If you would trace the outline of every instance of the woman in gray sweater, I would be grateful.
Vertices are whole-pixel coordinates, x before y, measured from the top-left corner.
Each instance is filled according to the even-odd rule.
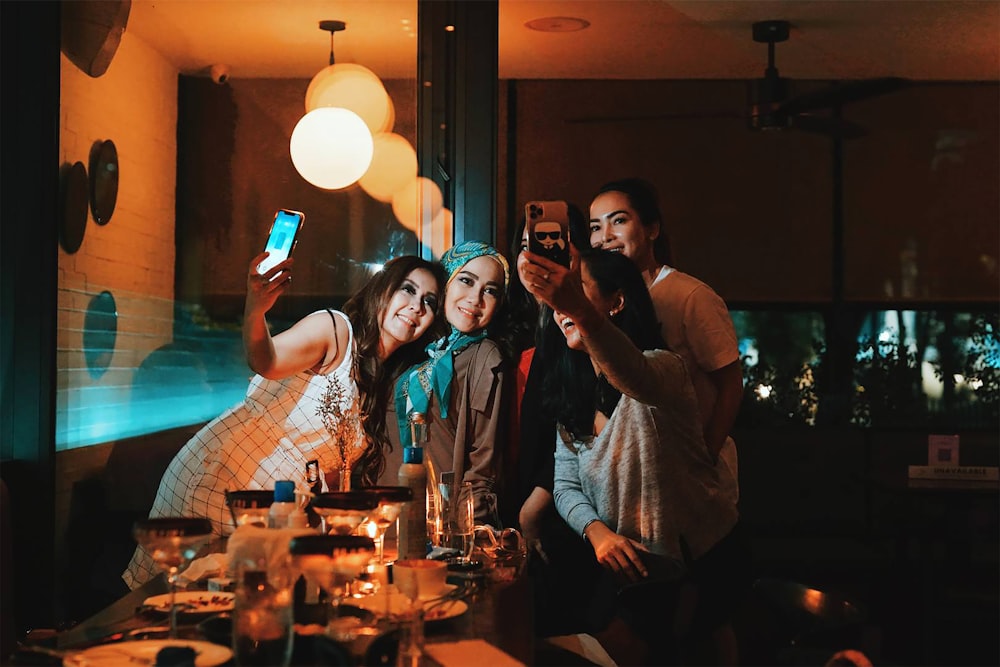
[[[678,641],[692,628],[705,637],[730,619],[737,597],[748,577],[748,556],[737,532],[738,511],[705,444],[697,400],[685,363],[678,355],[664,349],[650,297],[639,272],[623,254],[595,250],[580,257],[578,266],[571,270],[532,254],[519,268],[522,283],[554,311],[551,335],[564,337],[566,343],[548,365],[543,394],[558,420],[554,493],[555,505],[568,524],[592,546],[595,556],[617,585],[631,585],[629,596],[618,595],[619,613],[603,638],[617,637],[623,646],[637,646],[636,633],[649,651],[641,659],[676,660],[673,643],[664,641],[674,629]],[[682,576],[694,583],[699,607],[689,616],[679,617],[662,598],[665,589],[633,585],[658,579],[676,593]]]

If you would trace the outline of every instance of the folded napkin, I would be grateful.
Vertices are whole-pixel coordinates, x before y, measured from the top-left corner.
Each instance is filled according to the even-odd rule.
[[[264,570],[276,574],[288,571],[289,543],[295,537],[301,535],[317,534],[315,528],[291,528],[269,529],[246,524],[238,527],[228,538],[226,555],[228,556],[228,574],[235,577],[241,568]]]
[[[223,575],[227,571],[229,559],[227,553],[212,553],[203,557],[194,559],[188,567],[183,572],[178,575],[178,585],[185,586],[198,581]]]
[[[589,662],[602,667],[617,667],[617,663],[613,660],[596,638],[588,634],[582,633],[580,634],[550,637],[543,640],[577,654],[581,656]]]
[[[523,663],[496,647],[481,639],[450,642],[427,644],[423,651],[443,667],[468,667],[476,665],[489,665],[493,667],[525,667]]]

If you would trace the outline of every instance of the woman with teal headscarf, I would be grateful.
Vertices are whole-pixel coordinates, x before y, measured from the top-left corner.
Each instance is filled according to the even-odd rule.
[[[424,414],[428,425],[428,439],[424,453],[440,471],[454,471],[456,480],[472,482],[478,522],[486,518],[487,507],[482,496],[493,491],[499,466],[498,434],[505,421],[503,406],[504,358],[499,345],[488,337],[489,325],[499,323],[509,277],[509,267],[505,258],[489,244],[469,240],[446,251],[441,259],[448,276],[444,302],[444,311],[451,333],[427,346],[428,359],[402,374],[395,386],[395,410],[401,446],[411,445],[409,418],[415,411]]]

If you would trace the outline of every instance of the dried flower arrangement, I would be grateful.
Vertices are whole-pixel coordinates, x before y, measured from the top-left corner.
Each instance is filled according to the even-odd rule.
[[[350,482],[351,468],[363,452],[365,440],[363,429],[363,418],[360,412],[360,403],[349,394],[336,376],[327,375],[327,387],[323,394],[316,412],[332,439],[339,455],[340,491],[350,490]]]

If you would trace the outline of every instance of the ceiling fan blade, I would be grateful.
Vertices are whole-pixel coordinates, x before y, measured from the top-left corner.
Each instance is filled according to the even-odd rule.
[[[839,118],[824,116],[816,116],[805,114],[792,116],[792,128],[803,131],[820,134],[833,138],[847,140],[858,138],[867,135],[867,130],[858,124]]]
[[[789,114],[796,114],[823,108],[828,108],[885,94],[894,92],[909,85],[909,80],[897,77],[886,77],[855,81],[834,85],[822,90],[805,93],[791,97],[780,104],[780,111]]]
[[[705,112],[664,113],[658,114],[641,114],[617,116],[594,116],[567,118],[564,122],[572,124],[641,122],[672,120],[732,119],[742,119],[746,116],[740,112],[736,111],[711,111]]]

